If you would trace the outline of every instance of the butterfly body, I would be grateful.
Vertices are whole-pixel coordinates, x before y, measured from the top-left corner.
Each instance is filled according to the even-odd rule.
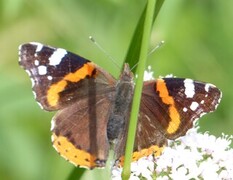
[[[37,101],[44,110],[53,111],[58,110],[52,121],[52,139],[53,145],[60,155],[75,165],[89,168],[104,167],[107,160],[109,151],[111,144],[114,144],[115,158],[119,160],[119,164],[122,165],[125,147],[134,88],[133,75],[130,70],[129,65],[125,64],[118,81],[99,66],[84,58],[60,48],[55,48],[43,45],[39,43],[28,43],[20,46],[19,50],[20,54],[19,64],[27,71],[32,81],[34,94]],[[215,110],[221,99],[221,94],[220,90],[211,84],[196,81],[184,78],[162,78],[157,80],[145,81],[143,87],[136,135],[135,140],[134,151],[132,160],[137,160],[142,157],[157,153],[162,146],[166,145],[168,139],[175,139],[186,134],[187,131],[193,126],[193,122],[203,115]]]
[[[127,124],[131,108],[131,104],[132,100],[134,87],[133,80],[133,76],[131,72],[130,71],[128,64],[125,64],[123,72],[121,75],[120,79],[117,83],[115,93],[116,91],[115,99],[113,103],[113,107],[111,111],[110,115],[108,119],[107,129],[108,141],[112,141],[118,138],[121,133],[126,131]]]

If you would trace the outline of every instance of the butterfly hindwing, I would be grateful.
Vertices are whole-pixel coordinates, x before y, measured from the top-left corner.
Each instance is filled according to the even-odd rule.
[[[88,168],[100,167],[104,167],[107,160],[109,148],[109,144],[107,136],[107,122],[110,111],[112,104],[109,98],[106,98],[103,94],[102,96],[98,96],[94,99],[90,99],[88,98],[73,104],[70,106],[58,112],[53,119],[52,127],[51,129],[53,133],[52,137],[53,145],[60,155],[75,165]],[[107,95],[111,96],[114,94],[109,94]]]

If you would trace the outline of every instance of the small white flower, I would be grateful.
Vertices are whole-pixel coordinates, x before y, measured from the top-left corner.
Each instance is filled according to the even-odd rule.
[[[148,66],[148,70],[145,70],[144,73],[144,81],[153,80],[154,79],[153,75],[153,71],[151,71],[151,66]]]
[[[182,179],[180,180],[184,179],[188,179],[188,175],[187,177],[188,173],[188,170],[184,167],[182,166],[175,169],[172,169],[172,171],[170,177],[173,179]]]
[[[201,173],[200,176],[204,179],[213,179],[213,180],[218,178],[218,174],[217,171],[219,170],[219,166],[216,164],[214,164],[211,158],[209,158],[205,161],[204,161],[201,163],[199,168],[201,169]]]

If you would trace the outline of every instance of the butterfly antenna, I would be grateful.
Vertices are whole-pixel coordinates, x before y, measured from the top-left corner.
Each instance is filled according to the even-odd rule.
[[[165,41],[160,41],[158,45],[157,45],[149,52],[148,56],[149,56],[153,53],[165,43]],[[131,69],[131,71],[138,65],[138,61]]]
[[[165,43],[165,41],[161,41],[149,52],[148,56],[150,56],[152,54]]]
[[[91,36],[89,36],[89,39],[103,52],[114,64],[114,65],[120,69],[122,68],[117,64],[117,63],[113,57],[109,54],[107,52],[100,44],[96,42],[94,38]]]
[[[131,69],[131,71],[138,65],[138,61]]]

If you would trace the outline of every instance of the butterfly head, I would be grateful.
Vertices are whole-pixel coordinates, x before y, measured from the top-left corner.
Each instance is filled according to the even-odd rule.
[[[123,69],[123,70],[120,76],[120,80],[122,81],[131,82],[129,83],[133,82],[133,78],[134,76],[130,69],[129,64],[125,63]]]

